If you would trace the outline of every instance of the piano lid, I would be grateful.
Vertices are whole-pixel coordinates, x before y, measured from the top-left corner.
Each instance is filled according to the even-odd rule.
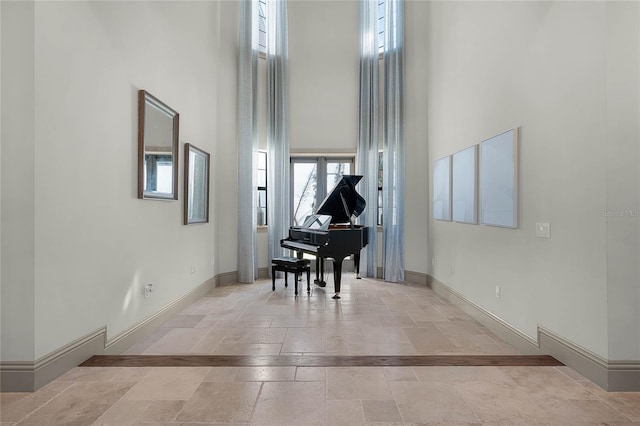
[[[341,179],[320,205],[317,210],[317,214],[331,215],[331,224],[340,223],[351,223],[351,216],[359,216],[364,210],[366,206],[366,202],[362,196],[358,194],[355,188],[356,184],[362,179],[362,176],[356,175],[343,175]]]

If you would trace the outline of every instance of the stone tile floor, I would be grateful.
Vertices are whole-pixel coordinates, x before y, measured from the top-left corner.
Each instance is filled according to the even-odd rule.
[[[383,425],[404,424],[441,425],[640,425],[640,393],[608,393],[567,367],[282,367],[77,367],[34,393],[0,393],[0,425],[178,425],[233,424],[278,425]],[[325,290],[314,286],[310,295],[303,291],[295,299],[292,286],[285,289],[279,279],[274,293],[269,280],[218,287],[180,313],[143,341],[129,349],[126,354],[307,355],[413,355],[479,354],[506,355],[519,353],[473,319],[423,286],[387,283],[370,279],[356,280],[345,275],[341,300],[333,301],[331,283]]]

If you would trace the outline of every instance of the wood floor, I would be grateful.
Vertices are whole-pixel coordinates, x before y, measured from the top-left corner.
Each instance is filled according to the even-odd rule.
[[[542,355],[468,355],[414,356],[328,356],[262,355],[119,355],[107,356],[94,356],[83,363],[80,367],[236,367],[259,366],[330,367],[355,367],[359,366],[378,367],[398,366],[403,367],[430,366],[560,366],[564,365],[553,357]]]

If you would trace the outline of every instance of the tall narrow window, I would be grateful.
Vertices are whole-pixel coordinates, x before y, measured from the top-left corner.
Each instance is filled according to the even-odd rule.
[[[326,196],[340,180],[342,176],[352,174],[354,169],[354,161],[353,157],[343,158],[311,157],[292,157],[291,161],[292,209],[292,222],[294,226],[301,226],[307,216],[315,213]]]
[[[293,206],[292,215],[293,226],[299,226],[304,222],[305,218],[314,213],[318,205],[316,197],[318,181],[317,170],[317,161],[299,160],[292,159],[292,164],[291,177],[293,190],[292,195]]]
[[[267,188],[267,155],[266,151],[259,151],[258,154],[257,181],[257,190],[258,194],[257,209],[258,207],[257,216],[257,226],[263,226],[267,225],[267,195],[268,197]]]
[[[384,49],[384,29],[385,7],[385,0],[378,0],[378,45],[379,53],[382,54]]]
[[[378,155],[378,179],[377,183],[378,187],[377,212],[377,222],[378,226],[382,226],[383,197],[382,199],[383,179],[383,152],[379,150]]]
[[[266,30],[267,26],[266,19],[266,11],[267,7],[266,4],[266,0],[259,0],[259,43],[258,43],[260,55],[266,57],[266,51],[267,39]]]

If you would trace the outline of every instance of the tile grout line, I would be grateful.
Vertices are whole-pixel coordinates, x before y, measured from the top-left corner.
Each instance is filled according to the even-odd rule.
[[[30,411],[25,415],[13,424],[17,424],[23,421],[36,412],[48,404],[60,395],[65,392],[72,386],[74,385],[74,382],[69,382],[69,385],[61,391],[44,402],[37,407]],[[30,396],[34,394],[30,394],[30,395],[25,396],[25,398]]]
[[[247,424],[251,424],[256,411],[257,405],[259,401],[265,382],[261,380],[260,388],[257,395],[254,403],[252,409],[251,413],[248,420]]]

